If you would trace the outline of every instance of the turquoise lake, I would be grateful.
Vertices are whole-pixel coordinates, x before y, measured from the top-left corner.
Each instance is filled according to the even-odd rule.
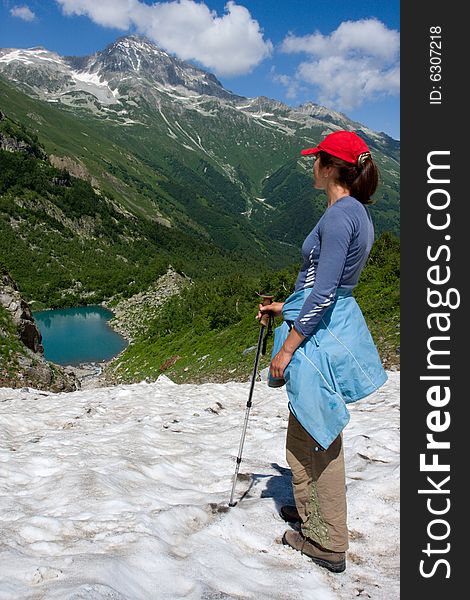
[[[112,329],[108,324],[113,315],[111,311],[99,305],[91,305],[79,307],[62,309],[38,311],[33,312],[33,316],[41,333],[45,359],[60,365],[77,365],[81,363],[98,362],[111,359],[127,346],[127,341],[119,334]]]

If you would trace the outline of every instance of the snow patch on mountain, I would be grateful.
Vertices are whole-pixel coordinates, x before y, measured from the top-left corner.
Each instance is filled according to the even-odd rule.
[[[16,67],[23,65],[31,68],[24,78],[24,82],[32,88],[37,95],[50,102],[62,101],[73,104],[76,98],[70,99],[70,95],[79,92],[93,95],[103,106],[119,102],[119,94],[117,89],[111,89],[108,81],[97,73],[73,70],[62,57],[54,53],[41,49],[29,49],[19,50],[15,49],[4,53],[0,57],[0,71],[2,64],[10,68],[6,74],[10,74],[15,78]],[[47,73],[55,84],[53,89],[45,87],[43,81]]]
[[[35,64],[39,61],[45,61],[59,65],[64,66],[64,63],[60,56],[44,49],[32,48],[34,49],[4,49],[0,57],[0,62],[6,63],[17,62],[22,62],[31,65]]]

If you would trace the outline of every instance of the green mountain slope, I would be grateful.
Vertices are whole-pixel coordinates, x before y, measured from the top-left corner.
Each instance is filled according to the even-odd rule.
[[[249,277],[243,274],[222,276],[211,282],[200,282],[188,287],[178,296],[172,298],[162,307],[157,317],[144,324],[145,329],[125,351],[110,364],[106,371],[109,382],[137,382],[147,378],[153,381],[163,372],[176,382],[195,382],[237,380],[246,381],[252,373],[259,330],[255,317],[257,310],[257,290],[272,293],[275,300],[284,301],[294,288],[297,271],[296,267]],[[399,364],[400,331],[399,324],[399,284],[400,280],[399,239],[390,234],[383,234],[375,243],[354,295],[363,312],[385,368],[397,368]],[[261,360],[261,369],[269,365],[272,338],[268,345],[268,352]]]
[[[70,157],[77,170],[105,195],[136,216],[184,230],[230,249],[236,248],[251,254],[259,250],[267,256],[266,247],[242,213],[245,205],[239,191],[230,180],[220,175],[211,165],[200,158],[190,161],[191,167],[187,166],[181,157],[165,148],[146,127],[138,127],[131,132],[115,123],[103,121],[86,113],[78,115],[63,110],[53,105],[32,99],[0,81],[1,109],[8,115],[36,132],[49,155]]]
[[[290,247],[277,243],[287,237],[291,240],[290,223],[298,218],[298,202],[304,207],[304,197],[315,198],[319,193],[311,190],[308,159],[300,158],[300,149],[316,143],[324,134],[341,126],[356,129],[367,138],[382,172],[383,180],[377,194],[377,233],[388,230],[398,234],[399,195],[398,188],[399,144],[387,136],[365,130],[339,113],[328,112],[315,105],[293,109],[269,99],[220,98],[207,95],[192,96],[185,90],[162,86],[147,74],[137,77],[113,73],[120,96],[119,102],[103,108],[95,97],[92,104],[59,96],[56,102],[24,103],[12,90],[3,92],[5,108],[11,116],[37,131],[50,154],[69,157],[84,167],[96,185],[108,193],[113,193],[119,203],[128,210],[176,227],[189,228],[231,249],[236,247],[248,252],[255,247],[269,261],[271,256],[295,258],[295,243]],[[305,235],[317,217],[303,218],[304,228],[299,235]],[[271,185],[270,178],[278,179],[281,172],[287,176],[275,186]],[[285,220],[283,232],[272,234],[271,225],[277,230]],[[299,198],[299,186],[306,192]],[[14,75],[26,77],[23,71]]]
[[[0,255],[29,301],[35,302],[35,309],[97,302],[115,295],[127,297],[148,286],[167,270],[170,263],[191,277],[209,277],[222,270],[228,272],[246,268],[256,268],[257,262],[252,256],[249,261],[241,252],[224,250],[203,236],[175,228],[169,228],[157,222],[123,211],[115,201],[93,188],[91,184],[51,165],[36,136],[4,115],[0,115],[0,140],[3,146],[11,146],[15,151],[0,150]]]

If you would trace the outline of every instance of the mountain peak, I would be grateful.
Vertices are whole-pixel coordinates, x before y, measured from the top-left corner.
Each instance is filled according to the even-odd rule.
[[[170,62],[178,60],[171,57],[164,51],[158,47],[147,38],[135,35],[129,35],[120,37],[110,44],[102,51],[96,54],[97,61],[103,65],[106,70],[115,72],[142,71],[150,71],[156,62]]]
[[[145,80],[152,86],[183,87],[192,92],[203,95],[218,96],[216,97],[236,100],[237,96],[226,90],[214,75],[190,63],[181,60],[169,54],[144,36],[136,35],[126,35],[117,39],[103,50],[97,53],[86,61],[83,57],[70,59],[71,64],[93,74],[97,74],[108,81],[114,81],[117,87],[121,79],[130,77],[141,83]]]
[[[156,54],[166,56],[170,55],[160,48],[149,39],[147,37],[139,35],[131,34],[132,35],[121,36],[107,46],[104,50],[104,52],[108,52],[119,51],[124,52],[131,50],[138,53],[147,54]]]

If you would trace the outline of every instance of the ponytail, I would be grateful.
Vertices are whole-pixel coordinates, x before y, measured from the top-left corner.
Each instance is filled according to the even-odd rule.
[[[372,203],[371,196],[375,193],[378,183],[378,170],[370,154],[365,159],[362,164],[355,167],[358,171],[358,174],[349,189],[352,196],[364,204],[368,204]]]

